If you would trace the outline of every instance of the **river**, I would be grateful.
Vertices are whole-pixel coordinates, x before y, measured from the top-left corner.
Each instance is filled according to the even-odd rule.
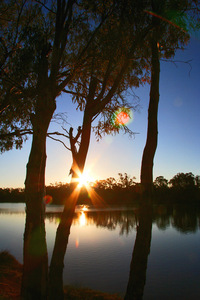
[[[116,293],[123,297],[128,283],[130,264],[135,241],[138,223],[138,214],[137,209],[133,208],[96,209],[87,207],[78,209],[76,211],[71,229],[70,237],[64,261],[64,284],[68,284],[80,287],[87,287],[105,292]],[[152,228],[152,232],[151,245],[146,274],[146,281],[143,300],[169,299],[194,300],[200,299],[200,210],[193,207],[182,207],[180,206],[172,207],[159,206],[154,208]],[[25,204],[0,204],[0,251],[6,250],[13,254],[22,264],[23,248],[23,236],[25,221]],[[45,223],[49,262],[50,261],[54,244],[56,231],[59,221],[59,217],[63,207],[50,205],[47,208]]]

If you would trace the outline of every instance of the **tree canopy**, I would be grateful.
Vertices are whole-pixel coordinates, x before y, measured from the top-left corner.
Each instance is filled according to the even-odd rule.
[[[1,55],[1,78],[0,82],[1,92],[1,151],[9,150],[14,146],[18,148],[22,146],[23,139],[27,139],[26,133],[31,133],[31,114],[34,113],[38,91],[45,81],[48,81],[53,93],[57,97],[69,82],[69,89],[74,93],[73,100],[77,102],[79,108],[83,109],[89,85],[97,79],[95,93],[96,100],[103,98],[104,102],[95,106],[95,112],[98,113],[112,95],[125,96],[124,92],[129,88],[138,86],[143,82],[149,81],[150,55],[148,37],[151,33],[152,29],[151,19],[154,14],[159,21],[159,29],[160,35],[159,42],[160,56],[167,58],[173,57],[175,50],[185,44],[188,39],[187,29],[192,26],[191,17],[197,1],[160,1],[156,13],[154,8],[156,1],[141,3],[137,1],[107,1],[106,5],[99,1],[79,1],[78,5],[75,1],[35,1],[18,1],[10,0],[1,2],[1,9],[2,13],[0,21],[1,31],[0,47]],[[105,122],[100,122],[95,132],[105,130]],[[110,125],[107,121],[106,125],[107,131],[112,130]]]

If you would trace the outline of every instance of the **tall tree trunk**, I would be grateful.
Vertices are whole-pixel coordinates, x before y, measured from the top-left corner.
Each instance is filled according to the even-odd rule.
[[[151,241],[152,221],[152,204],[144,204],[146,205],[141,205],[140,210],[139,221],[139,225],[137,228],[136,240],[135,241],[132,257],[130,268],[129,279],[125,296],[124,300],[142,300],[143,296],[144,287],[146,282],[146,272],[147,268],[148,256],[150,252]]]
[[[82,131],[81,141],[79,150],[75,157],[73,157],[72,175],[71,186],[71,193],[67,200],[66,199],[65,205],[58,228],[57,229],[55,243],[51,261],[50,265],[49,276],[49,294],[50,300],[54,300],[55,299],[60,300],[64,300],[63,282],[63,278],[64,258],[68,243],[70,232],[71,225],[72,223],[76,205],[79,195],[80,190],[77,188],[78,182],[76,181],[78,174],[83,172],[88,151],[89,147],[91,130],[91,119],[84,117]]]
[[[140,207],[139,227],[137,229],[137,233],[134,247],[130,269],[129,280],[125,297],[126,300],[132,299],[133,300],[141,300],[143,297],[143,293],[146,280],[146,274],[148,258],[150,251],[152,224],[152,198],[153,176],[153,163],[157,145],[157,137],[158,133],[157,122],[158,107],[159,101],[159,85],[160,69],[159,52],[157,42],[157,31],[155,30],[152,37],[152,43],[151,47],[152,51],[151,72],[151,80],[150,97],[148,113],[148,125],[146,145],[145,146],[142,159],[141,172],[141,177],[142,197]]]
[[[23,274],[21,290],[21,295],[22,299],[47,299],[47,286],[48,264],[48,259],[46,242],[45,225],[44,221],[45,213],[45,204],[43,200],[45,192],[45,178],[46,156],[46,137],[48,128],[54,111],[56,107],[55,105],[55,101],[47,101],[49,100],[42,97],[40,100],[40,108],[37,107],[35,114],[32,118],[33,132],[33,136],[31,150],[27,167],[27,171],[25,183],[26,209],[26,221],[24,235],[24,241]]]
[[[145,147],[143,153],[141,169],[141,182],[143,197],[143,201],[147,201],[151,199],[152,194],[153,176],[153,166],[154,156],[156,151],[157,145],[157,138],[158,132],[157,119],[159,99],[159,85],[160,69],[159,52],[157,42],[156,33],[153,33],[152,44],[151,78],[150,99],[149,103],[148,116],[148,121],[147,138]]]

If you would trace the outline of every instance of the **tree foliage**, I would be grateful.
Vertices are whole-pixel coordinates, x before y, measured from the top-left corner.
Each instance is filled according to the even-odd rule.
[[[56,1],[18,1],[10,0],[1,2],[0,33],[1,31],[0,48],[1,57],[0,64],[1,77],[0,81],[1,95],[0,103],[1,107],[1,151],[10,150],[13,146],[20,148],[30,132],[31,119],[30,115],[34,113],[39,86],[38,82],[41,78],[41,69],[47,73],[50,81],[56,79],[55,96],[59,95],[68,82],[68,87],[73,94],[73,101],[77,102],[77,107],[82,110],[85,106],[89,88],[92,78],[97,80],[94,100],[104,99],[104,103],[96,101],[94,116],[100,111],[103,113],[102,118],[94,128],[96,135],[101,137],[103,132],[117,132],[120,128],[113,127],[109,120],[117,107],[123,105],[124,99],[128,97],[125,92],[129,88],[137,87],[143,83],[149,82],[150,56],[149,39],[144,37],[151,35],[152,28],[151,23],[152,15],[156,15],[159,20],[159,28],[160,36],[159,41],[160,57],[172,58],[176,49],[181,47],[185,44],[189,37],[186,31],[192,26],[192,18],[195,14],[196,1],[160,1],[156,11],[154,9],[156,1],[146,1],[145,3],[136,1],[109,1],[105,4],[100,1],[80,1],[77,6],[76,1],[58,1],[58,8],[56,12]],[[114,109],[106,103],[111,96],[115,102]],[[65,14],[60,11],[65,11],[67,18],[63,19]],[[198,24],[193,21],[193,28]],[[127,127],[120,127],[124,129],[128,131]],[[56,30],[60,33],[54,35]],[[123,81],[118,80],[123,76]],[[118,102],[120,98],[122,102]]]
[[[2,2],[2,10],[5,16],[0,19],[1,32],[2,36],[0,43],[2,53],[0,86],[1,90],[1,97],[0,101],[1,107],[1,151],[10,150],[13,146],[22,147],[23,137],[32,126],[33,116],[40,106],[37,99],[42,92],[44,105],[49,96],[54,99],[59,95],[74,75],[81,72],[81,66],[86,64],[86,53],[89,46],[98,27],[103,21],[99,15],[95,21],[95,16],[90,10],[86,10],[87,2],[83,1],[77,3],[73,0],[65,1],[38,1],[24,0],[17,1],[10,0]],[[44,90],[48,86],[48,92]],[[5,18],[9,14],[9,19]],[[47,109],[48,103],[45,104]]]
[[[136,178],[135,177],[131,177],[126,173],[118,173],[119,178],[117,179],[113,178],[115,177],[110,177],[104,180],[99,180],[95,181],[94,186],[95,188],[100,189],[110,189],[114,190],[119,189],[130,189],[135,186],[136,182],[135,181]]]
[[[168,180],[162,176],[158,176],[154,181],[154,186],[157,188],[163,188],[168,187]]]
[[[190,172],[188,173],[179,173],[174,176],[169,182],[169,184],[172,188],[179,189],[193,188],[195,185],[195,176]]]

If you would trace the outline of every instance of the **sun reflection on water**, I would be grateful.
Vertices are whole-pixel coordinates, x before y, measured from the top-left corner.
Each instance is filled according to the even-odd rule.
[[[79,225],[82,227],[86,225],[86,219],[87,221],[86,215],[84,211],[81,211],[80,215],[79,216]]]

